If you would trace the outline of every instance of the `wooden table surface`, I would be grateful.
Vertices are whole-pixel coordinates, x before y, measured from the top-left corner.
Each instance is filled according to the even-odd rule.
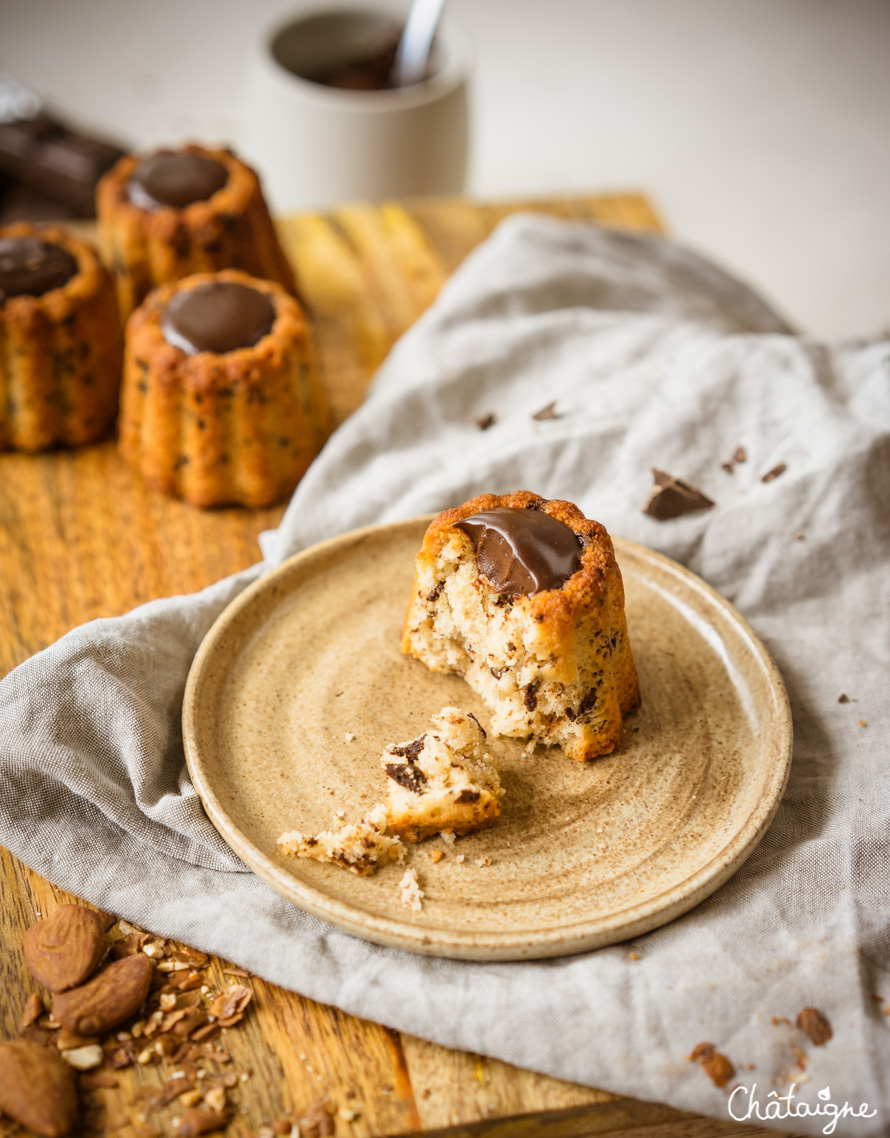
[[[297,1116],[321,1098],[329,1102],[337,1135],[385,1135],[456,1126],[450,1133],[555,1135],[617,1134],[650,1138],[718,1138],[723,1135],[772,1136],[776,1131],[696,1116],[536,1075],[481,1056],[453,1051],[371,1024],[251,977],[254,1001],[244,1022],[224,1032],[231,1070],[248,1075],[229,1096],[238,1110],[226,1133],[241,1136]],[[112,441],[77,451],[40,455],[0,454],[0,676],[87,619],[120,614],[150,599],[199,589],[258,560],[257,534],[277,524],[284,507],[260,510],[228,509],[204,512],[148,491],[121,461]],[[642,194],[483,205],[456,198],[348,207],[327,215],[301,215],[282,221],[282,232],[311,310],[326,388],[338,423],[361,403],[367,383],[393,342],[432,301],[451,272],[503,216],[520,209],[632,228],[660,231],[658,215]],[[21,941],[25,928],[72,898],[0,848],[0,1039],[17,1037],[22,1007],[36,985],[25,968]],[[171,1073],[158,1064],[117,1072],[118,1084],[87,1096],[83,1131],[137,1138],[176,1134],[177,1103],[147,1117],[136,1094],[140,1087],[156,1087]],[[212,960],[206,975],[214,992],[229,981]],[[25,1132],[6,1119],[0,1121],[0,1136]],[[521,1123],[504,1118],[527,1114]]]

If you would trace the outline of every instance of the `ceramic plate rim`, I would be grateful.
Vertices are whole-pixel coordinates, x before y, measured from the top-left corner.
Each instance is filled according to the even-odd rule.
[[[182,718],[183,741],[189,774],[211,822],[234,852],[273,890],[317,917],[363,939],[416,953],[474,960],[512,960],[556,957],[601,947],[639,936],[682,915],[712,894],[735,873],[756,848],[773,819],[787,784],[792,754],[792,720],[787,694],[779,670],[754,630],[724,597],[691,571],[647,546],[612,535],[620,565],[623,551],[645,562],[655,562],[686,589],[701,595],[718,607],[743,638],[753,657],[765,673],[773,705],[772,721],[780,756],[754,809],[718,853],[684,880],[660,894],[605,915],[554,928],[527,933],[425,928],[391,917],[382,917],[337,899],[290,874],[286,868],[260,850],[232,820],[218,798],[200,754],[196,736],[201,684],[214,652],[231,625],[258,597],[308,562],[359,542],[377,532],[426,527],[435,514],[362,527],[316,544],[288,558],[245,588],[218,616],[200,644],[190,668],[183,699]]]

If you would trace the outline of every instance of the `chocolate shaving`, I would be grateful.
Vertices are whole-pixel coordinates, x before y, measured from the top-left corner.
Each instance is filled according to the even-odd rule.
[[[761,477],[760,481],[767,484],[777,478],[787,470],[787,464],[783,463],[779,463]]]
[[[656,468],[651,468],[655,484],[642,512],[656,520],[672,520],[696,512],[712,508],[716,504],[696,487],[689,483]]]
[[[482,733],[484,739],[487,739],[487,734],[485,730],[474,714],[471,712],[467,712],[468,718],[472,719],[477,725]]]
[[[489,412],[480,416],[474,420],[476,427],[481,431],[486,431],[496,423],[497,419],[494,414]]]
[[[555,401],[552,401],[531,416],[533,420],[540,421],[553,420],[563,417],[557,413],[555,409],[556,405]]]

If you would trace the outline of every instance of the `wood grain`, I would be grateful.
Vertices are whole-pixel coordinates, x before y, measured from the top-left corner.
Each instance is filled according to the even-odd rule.
[[[481,1122],[483,1134],[644,1134],[649,1138],[691,1138],[700,1134],[766,1136],[775,1132],[724,1125],[568,1084],[405,1037],[251,978],[255,999],[246,1020],[223,1033],[234,1070],[247,1076],[235,1092],[239,1109],[227,1133],[244,1135],[324,1098],[347,1114],[334,1120],[339,1135],[384,1135],[525,1113],[522,1122]],[[201,511],[146,490],[108,442],[81,451],[0,455],[0,676],[86,620],[119,614],[156,597],[197,590],[258,560],[257,534],[277,524],[283,509]],[[371,376],[395,340],[433,300],[447,277],[500,219],[519,209],[625,227],[659,230],[662,226],[650,202],[641,194],[476,205],[466,200],[422,200],[345,208],[328,215],[300,215],[280,223],[314,325],[324,379],[337,423],[360,404]],[[23,929],[73,898],[0,850],[0,1037],[16,1037],[23,1005],[35,987],[21,954]],[[81,1131],[141,1138],[157,1132],[174,1136],[175,1105],[143,1120],[133,1100],[138,1086],[159,1085],[163,1069],[152,1065],[119,1072],[119,1085],[89,1095]],[[222,962],[213,960],[208,971],[214,991],[223,985]],[[25,1133],[9,1120],[0,1119],[0,1137]]]

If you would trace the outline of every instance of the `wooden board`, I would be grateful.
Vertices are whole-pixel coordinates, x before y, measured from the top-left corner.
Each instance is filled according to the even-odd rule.
[[[238,1111],[227,1133],[243,1136],[324,1098],[354,1118],[334,1117],[337,1135],[385,1135],[527,1114],[521,1129],[531,1135],[638,1134],[653,1138],[735,1135],[766,1138],[772,1131],[709,1120],[523,1072],[499,1062],[447,1050],[354,1018],[253,978],[254,1004],[245,1021],[225,1034],[234,1070],[253,1073],[232,1092]],[[202,512],[145,490],[109,442],[78,451],[35,456],[0,454],[0,676],[85,620],[119,614],[155,597],[193,591],[258,560],[257,533],[276,524],[284,508]],[[519,209],[657,232],[662,227],[652,205],[639,193],[549,201],[478,204],[463,200],[424,200],[344,208],[329,215],[302,215],[282,221],[282,233],[296,265],[301,288],[311,310],[326,385],[338,423],[361,402],[371,375],[394,341],[432,301],[449,274],[502,217]],[[25,927],[73,899],[0,849],[0,1038],[16,1037],[22,1007],[35,986],[23,963],[22,936]],[[158,1086],[163,1075],[156,1065],[120,1071],[119,1086],[94,1093],[84,1123],[94,1133],[148,1138],[152,1134],[174,1135],[175,1104],[143,1121],[133,1096],[140,1085]],[[207,977],[215,991],[227,981],[214,960]],[[488,1135],[516,1132],[513,1122],[482,1126]],[[0,1119],[0,1137],[24,1132],[14,1124]]]

